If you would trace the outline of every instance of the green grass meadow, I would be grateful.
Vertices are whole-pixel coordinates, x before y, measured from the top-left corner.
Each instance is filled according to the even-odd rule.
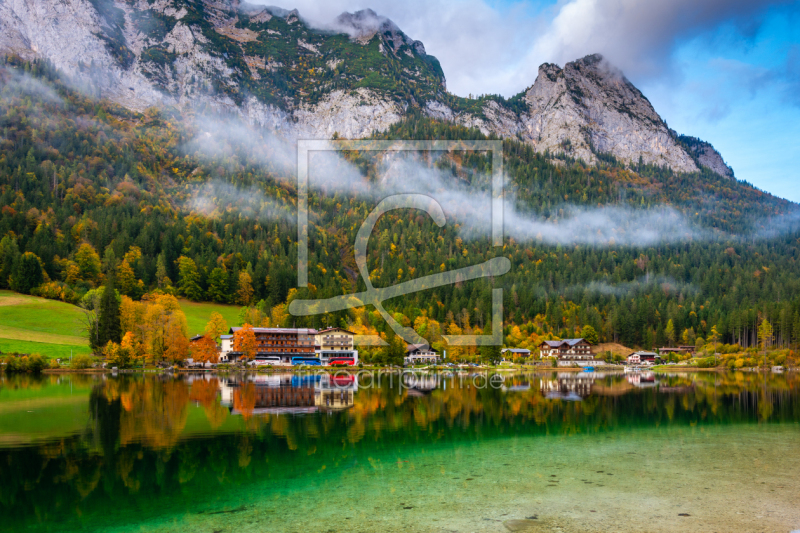
[[[223,316],[229,327],[238,325],[238,316],[240,308],[236,306],[211,303],[192,302],[181,298],[180,304],[183,311],[186,316],[187,324],[187,330],[189,337],[203,333],[212,313],[217,312]]]
[[[38,353],[48,358],[67,358],[71,355],[87,354],[91,352],[84,333],[82,321],[83,313],[79,307],[62,302],[6,291],[0,291],[0,352]],[[209,303],[199,303],[180,299],[180,305],[186,316],[189,337],[203,333],[211,314],[215,312],[221,313],[230,326],[237,326],[239,307]]]

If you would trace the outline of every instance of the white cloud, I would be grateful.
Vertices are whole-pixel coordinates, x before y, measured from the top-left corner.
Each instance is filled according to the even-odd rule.
[[[636,82],[675,74],[676,65],[672,57],[676,47],[685,40],[704,36],[708,39],[721,24],[730,23],[736,28],[735,38],[754,35],[760,26],[761,19],[771,6],[790,3],[792,0],[563,0],[552,6],[526,1],[503,3],[486,0],[340,0],[293,0],[292,5],[283,7],[298,9],[302,17],[318,26],[329,26],[339,14],[369,8],[393,21],[410,37],[423,42],[428,52],[440,60],[451,92],[464,96],[468,94],[497,93],[511,96],[534,83],[540,63],[553,62],[560,65],[592,53],[601,53]]]

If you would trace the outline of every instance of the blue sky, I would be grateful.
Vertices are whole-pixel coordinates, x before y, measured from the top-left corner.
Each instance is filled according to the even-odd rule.
[[[303,17],[321,24],[330,23],[340,12],[369,8],[393,20],[408,35],[423,42],[428,52],[440,59],[450,91],[460,95],[497,93],[510,97],[534,83],[540,63],[551,62],[561,65],[590,53],[600,53],[619,68],[649,98],[655,108],[674,130],[711,142],[733,168],[737,177],[779,196],[800,202],[800,173],[794,159],[800,152],[800,0],[403,0],[293,0],[291,7],[297,7]]]

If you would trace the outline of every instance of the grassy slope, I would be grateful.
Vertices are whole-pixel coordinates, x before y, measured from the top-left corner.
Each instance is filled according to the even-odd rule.
[[[47,357],[69,357],[71,351],[73,355],[90,353],[89,346],[83,335],[81,321],[82,313],[78,307],[65,303],[16,293],[9,291],[0,291],[0,352],[39,353]],[[208,303],[196,303],[181,299],[180,303],[187,319],[187,328],[190,336],[203,332],[211,314],[215,312],[221,313],[230,326],[237,325],[239,307]]]
[[[81,323],[82,313],[78,307],[62,302],[24,295],[8,291],[0,291],[0,352],[39,353],[47,357],[69,357],[71,350],[73,355],[90,353],[88,344],[83,336]]]
[[[187,324],[187,331],[190,337],[199,334],[203,333],[212,313],[217,312],[221,314],[227,322],[229,327],[238,325],[238,314],[241,307],[220,304],[193,302],[181,299],[180,304],[186,316]]]

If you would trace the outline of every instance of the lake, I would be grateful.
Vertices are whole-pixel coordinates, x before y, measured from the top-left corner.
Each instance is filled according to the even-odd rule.
[[[280,531],[582,532],[609,531],[800,531],[800,374],[735,373],[615,374],[571,372],[524,374],[460,373],[341,373],[315,374],[93,376],[89,375],[0,376],[0,531],[205,531],[209,533]]]

